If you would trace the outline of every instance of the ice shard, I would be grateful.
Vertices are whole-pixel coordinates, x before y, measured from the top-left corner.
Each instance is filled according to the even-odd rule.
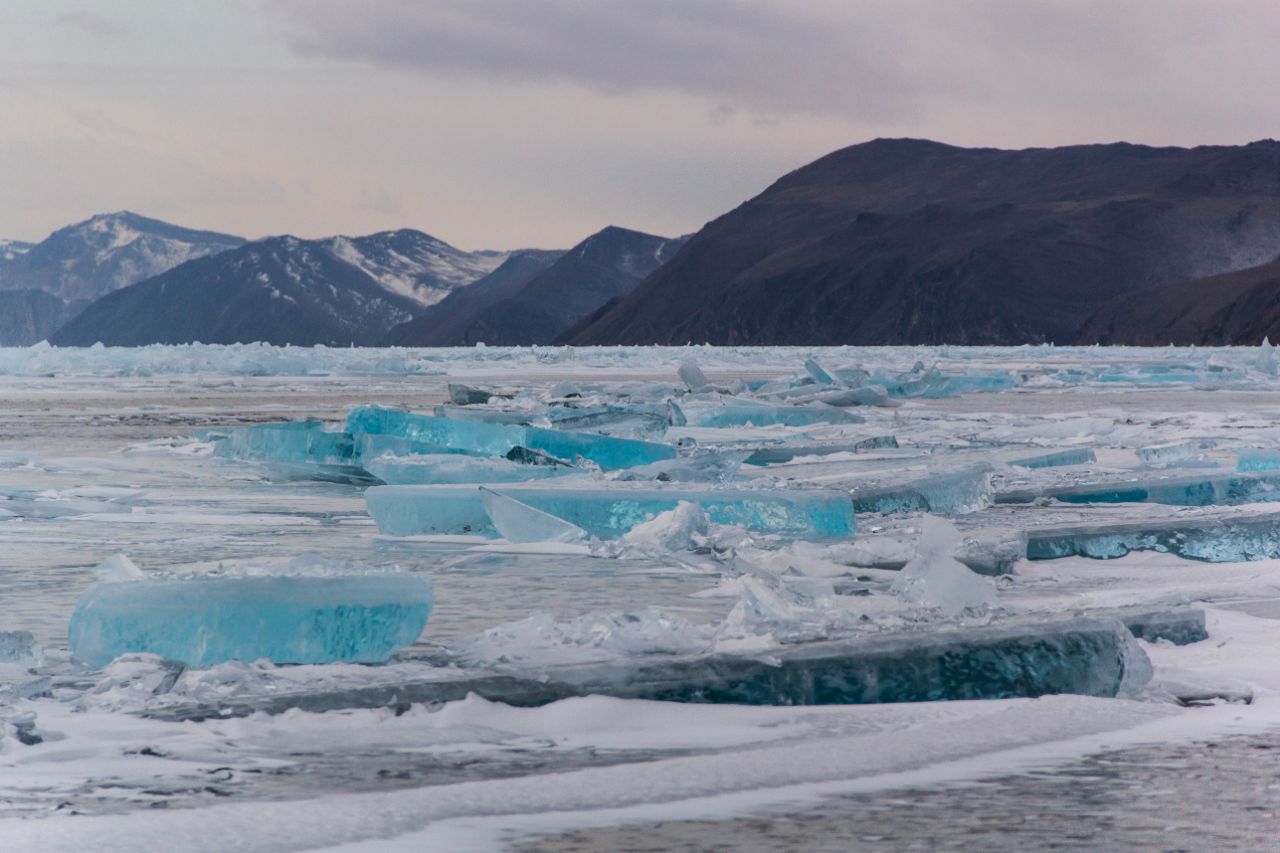
[[[1039,490],[1029,489],[1007,490],[996,495],[997,503],[1028,503],[1042,496],[1073,504],[1096,503],[1151,503],[1181,506],[1227,506],[1280,500],[1280,474],[1221,476],[1184,476],[1062,486]]]
[[[957,615],[966,610],[990,606],[996,604],[996,593],[994,587],[952,556],[961,544],[961,534],[949,520],[927,515],[921,522],[922,531],[914,556],[903,568],[891,586],[891,591],[907,602],[925,607],[938,609],[947,614]]]
[[[840,453],[857,453],[876,449],[897,448],[898,444],[894,436],[886,435],[850,440],[815,442],[783,442],[766,445],[759,445],[750,450],[750,455],[746,457],[745,463],[752,465],[764,465],[788,462],[797,458],[813,456],[824,456]],[[734,449],[748,449],[739,447]]]
[[[522,482],[552,478],[572,474],[583,475],[583,471],[574,467],[528,464],[524,464],[503,458],[486,458],[452,454],[400,456],[385,455],[364,463],[363,468],[385,484],[448,484]]]
[[[698,503],[713,523],[740,525],[759,532],[824,539],[851,537],[855,528],[853,508],[845,493],[822,489],[757,489],[702,488],[675,484],[658,488],[622,483],[588,486],[514,484],[493,490],[582,528],[597,538],[615,539],[639,524],[677,507],[680,502]],[[367,505],[381,532],[394,536],[468,534],[496,537],[500,535],[485,511],[481,491],[475,486],[382,486],[366,491]]]
[[[220,431],[214,454],[222,458],[256,461],[263,464],[278,479],[311,479],[336,482],[365,484],[375,480],[359,464],[355,439],[349,433],[325,431],[320,422],[297,422],[228,428]]]
[[[1041,560],[1072,556],[1106,559],[1118,558],[1133,551],[1154,551],[1211,563],[1255,561],[1280,558],[1280,513],[1264,513],[1244,516],[1215,516],[1071,526],[1033,530],[1027,533],[1027,559]]]
[[[810,358],[805,361],[804,366],[807,373],[814,382],[823,385],[835,385],[836,381],[832,375],[826,370],[814,359],[814,358]]]
[[[543,452],[560,459],[571,460],[581,456],[607,470],[629,467],[677,457],[672,445],[591,434],[548,429],[463,421],[376,407],[361,407],[352,410],[347,417],[346,428],[351,434],[392,435],[416,441],[458,449],[473,455],[488,456],[504,456],[514,448],[520,447]]]
[[[990,466],[981,465],[957,471],[941,472],[903,483],[878,483],[853,487],[851,491],[852,499],[857,512],[893,513],[898,512],[928,512],[940,514],[952,514],[972,512],[992,505]]]
[[[1263,448],[1245,448],[1237,451],[1237,470],[1241,472],[1253,472],[1280,471],[1280,450]]]
[[[708,389],[709,381],[699,366],[691,361],[684,361],[677,370],[677,374],[689,391],[697,393]]]
[[[427,679],[255,697],[168,708],[155,714],[168,719],[201,719],[258,712],[278,713],[294,708],[315,712],[343,709],[454,701],[473,693],[490,700],[518,706],[536,706],[575,696],[597,695],[666,701],[758,705],[828,705],[1012,698],[1069,693],[1113,698],[1139,680],[1151,665],[1124,625],[1116,619],[1075,618],[1066,620],[1024,621],[998,626],[905,632],[777,647],[758,654],[647,655],[602,662],[543,667],[441,672]]]
[[[76,605],[68,629],[72,653],[81,660],[99,667],[126,653],[152,653],[193,666],[204,666],[235,659],[247,662],[263,658],[279,663],[384,662],[399,647],[413,643],[424,628],[432,605],[431,582],[423,576],[384,573],[340,576],[278,575],[215,576],[95,582],[88,587]]]
[[[1217,442],[1209,439],[1189,439],[1146,446],[1137,449],[1135,453],[1142,462],[1148,465],[1165,465],[1181,462],[1201,456],[1206,451],[1217,447]]]
[[[1086,464],[1096,462],[1096,454],[1091,448],[1073,448],[1012,460],[1009,465],[1031,469],[1036,469]]]
[[[861,423],[864,419],[836,407],[821,403],[802,405],[775,405],[742,398],[727,397],[716,401],[687,401],[681,407],[688,425],[702,427],[775,426],[809,426],[817,424]]]
[[[487,489],[481,489],[483,506],[493,525],[506,541],[517,544],[541,542],[574,542],[587,538],[586,532],[575,525],[512,498]]]

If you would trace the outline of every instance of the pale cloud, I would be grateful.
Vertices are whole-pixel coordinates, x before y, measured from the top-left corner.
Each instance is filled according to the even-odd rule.
[[[80,30],[94,36],[114,36],[120,34],[123,29],[119,21],[94,11],[83,9],[76,9],[59,14],[53,19],[56,24]]]

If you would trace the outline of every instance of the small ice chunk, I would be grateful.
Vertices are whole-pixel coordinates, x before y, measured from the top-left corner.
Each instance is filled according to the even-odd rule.
[[[691,361],[684,361],[677,370],[678,375],[689,390],[696,393],[708,389],[709,381],[699,366]]]
[[[512,498],[482,487],[481,491],[484,508],[494,526],[505,540],[514,544],[541,542],[574,542],[586,538],[586,532],[571,523]]]
[[[659,514],[651,520],[637,525],[621,537],[621,543],[649,551],[673,551],[686,550],[696,547],[696,537],[705,537],[708,531],[708,521],[705,513],[699,504],[681,501],[674,509]]]
[[[123,554],[115,554],[102,561],[94,570],[95,578],[100,581],[115,582],[144,579],[146,574],[127,556]]]
[[[0,631],[0,664],[13,664],[25,668],[31,668],[39,666],[43,658],[43,650],[32,633],[24,630]]]
[[[1217,446],[1217,442],[1211,439],[1190,439],[1163,443],[1139,448],[1135,452],[1139,459],[1147,465],[1165,465],[1175,462],[1179,462],[1201,456],[1204,451],[1213,449]]]
[[[433,602],[430,580],[418,575],[384,573],[341,576],[280,575],[155,578],[122,582],[98,581],[90,585],[77,603],[67,630],[74,656],[98,668],[125,653],[151,653],[196,667],[233,660],[252,661],[264,658],[276,663],[384,662],[398,648],[414,642],[424,628]]]
[[[915,555],[906,565],[890,589],[905,601],[927,607],[939,609],[948,614],[957,615],[965,610],[994,605],[996,601],[996,589],[952,556],[961,543],[961,534],[950,521],[934,516],[927,516],[922,519],[922,531]]]
[[[836,381],[830,373],[826,370],[813,358],[809,358],[804,363],[805,370],[808,374],[816,383],[824,385],[835,385]]]

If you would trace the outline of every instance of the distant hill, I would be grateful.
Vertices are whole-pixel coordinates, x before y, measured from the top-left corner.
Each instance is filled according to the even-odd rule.
[[[0,245],[0,290],[42,290],[67,302],[87,302],[168,270],[186,261],[234,248],[242,244],[244,238],[212,232],[192,230],[125,211],[98,215],[87,220],[58,230],[39,243]]]
[[[16,290],[0,293],[0,346],[27,346],[46,339],[82,306],[78,305],[71,306],[51,294],[38,290]]]
[[[1234,272],[1139,291],[1118,297],[1105,303],[1083,327],[1079,339],[1106,344],[1117,343],[1160,346],[1169,344],[1188,345],[1256,345],[1268,336],[1274,341],[1280,340],[1280,259],[1269,263]]]
[[[474,297],[460,294],[452,305],[440,304],[436,310],[412,321],[395,338],[405,345],[428,346],[470,345],[479,342],[495,345],[549,344],[574,324],[609,301],[632,291],[642,279],[669,259],[684,242],[684,238],[671,239],[610,226],[584,240],[519,285],[514,274],[500,284],[495,283]]]
[[[500,252],[466,253],[419,231],[402,230],[359,237],[318,240],[278,237],[248,243],[232,251],[192,261],[95,301],[51,338],[53,344],[79,346],[97,343],[128,346],[155,343],[222,343],[264,341],[277,344],[376,345],[393,328],[457,288],[464,287],[498,266],[506,256]]]
[[[1157,148],[1119,143],[1017,151],[959,148],[925,140],[884,139],[842,149],[783,177],[759,195],[703,227],[676,256],[631,292],[561,336],[573,344],[877,344],[1090,342],[1084,323],[1113,298],[1258,266],[1280,256],[1280,142],[1263,141],[1244,146]],[[1116,326],[1119,343],[1138,339],[1147,329]]]
[[[467,287],[458,289],[414,318],[392,329],[383,343],[393,346],[450,346],[475,344],[468,337],[472,325],[495,304],[514,295],[534,277],[546,269],[565,253],[559,250],[519,250],[514,252],[495,270]]]

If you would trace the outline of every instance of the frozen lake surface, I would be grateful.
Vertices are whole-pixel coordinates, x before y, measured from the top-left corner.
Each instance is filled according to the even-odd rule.
[[[1274,800],[1276,730],[1280,723],[1280,539],[1270,533],[1280,491],[1265,470],[1236,471],[1238,455],[1280,449],[1280,381],[1271,349],[921,348],[306,350],[247,346],[72,350],[0,349],[0,630],[31,630],[46,652],[35,666],[0,664],[0,838],[18,850],[441,849],[532,843],[548,849],[704,849],[757,842],[788,849],[832,849],[859,837],[871,849],[1036,846],[1081,823],[1105,827],[1076,846],[1251,847]],[[589,427],[677,445],[685,456],[711,449],[737,460],[715,486],[844,490],[863,506],[852,541],[807,541],[714,525],[695,542],[663,531],[616,541],[515,545],[470,535],[383,535],[366,509],[365,486],[301,479],[246,460],[220,458],[195,430],[316,419],[337,430],[350,408],[369,403],[427,411],[450,401],[450,382],[500,393],[474,410],[542,417],[576,407],[681,406],[689,422]],[[548,666],[727,650],[766,654],[818,641],[915,631],[924,634],[1191,606],[1204,609],[1209,639],[1181,646],[1143,639],[1152,678],[1124,698],[1068,695],[974,701],[795,707],[686,704],[590,695],[522,709],[473,696],[459,701],[181,719],[183,708],[251,707],[272,697],[432,679],[448,666]],[[309,556],[368,569],[395,568],[430,578],[436,604],[421,638],[386,665],[230,663],[182,671],[149,656],[127,657],[96,671],[70,659],[67,621],[99,562],[126,553],[144,572],[212,572]],[[964,539],[959,560],[986,573],[997,604],[953,615],[908,605],[890,590],[899,570],[915,556],[923,508],[948,517]],[[895,390],[878,405],[854,405],[808,424],[737,423],[723,397],[794,410],[849,387]],[[1224,754],[1248,769],[1204,799],[1184,768],[1218,766]],[[1027,560],[1030,541],[1070,541],[1072,556]],[[691,395],[676,369],[696,361],[714,389]],[[1217,550],[1170,554],[1205,529]],[[616,472],[587,471],[596,488],[627,488]],[[803,366],[807,358],[837,374],[830,391]],[[741,465],[745,449],[772,453],[768,465]],[[1206,817],[1164,821],[1166,803]],[[1018,816],[1055,806],[1037,829]],[[1064,465],[1020,464],[1069,451]],[[951,831],[944,816],[982,814]],[[1230,828],[1212,818],[1235,810],[1244,816]]]

